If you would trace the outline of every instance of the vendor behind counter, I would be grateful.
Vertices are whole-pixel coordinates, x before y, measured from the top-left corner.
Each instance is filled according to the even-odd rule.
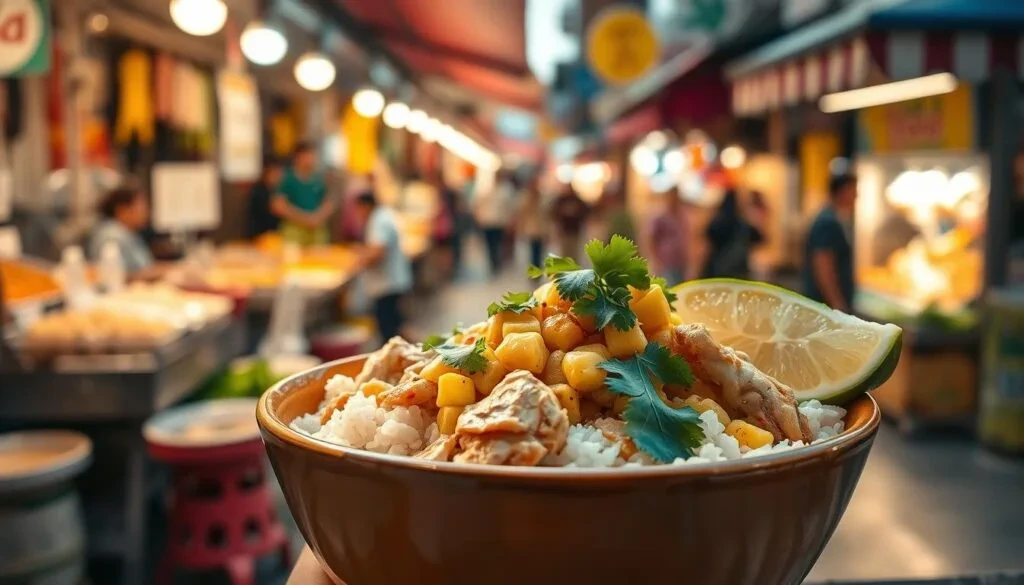
[[[273,199],[272,212],[282,219],[281,228],[282,236],[287,240],[306,246],[311,245],[326,244],[329,240],[329,231],[326,224],[333,210],[333,203],[327,195],[326,183],[322,173],[317,170],[317,151],[311,144],[305,143],[298,146],[294,155],[291,167],[286,171]]]
[[[96,263],[99,259],[104,246],[108,241],[116,244],[121,253],[127,274],[136,274],[151,268],[154,264],[154,258],[140,232],[149,224],[149,204],[141,192],[132,188],[122,187],[109,191],[100,204],[100,209],[103,219],[94,229],[89,238],[87,247],[89,258]]]

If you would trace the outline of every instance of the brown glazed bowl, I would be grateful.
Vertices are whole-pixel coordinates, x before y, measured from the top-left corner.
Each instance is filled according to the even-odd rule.
[[[325,571],[340,585],[797,585],[802,582],[832,534],[852,495],[878,428],[881,413],[872,398],[864,396],[848,406],[847,430],[838,437],[799,450],[752,459],[708,465],[592,470],[496,467],[434,462],[349,449],[310,438],[287,427],[296,416],[314,411],[322,398],[324,383],[334,374],[356,375],[363,364],[363,356],[327,364],[277,383],[260,398],[257,414],[269,457],[300,530]]]

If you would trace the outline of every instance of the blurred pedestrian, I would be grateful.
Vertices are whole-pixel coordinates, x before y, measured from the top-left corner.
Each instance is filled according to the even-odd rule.
[[[635,223],[626,203],[625,196],[621,189],[614,189],[606,191],[602,199],[602,214],[606,230],[605,241],[610,240],[613,235],[618,235],[636,243],[637,237]]]
[[[580,239],[589,211],[589,207],[569,185],[564,185],[551,206],[551,217],[560,255],[576,258],[580,253],[581,245]]]
[[[547,234],[547,216],[546,203],[540,188],[539,175],[534,175],[529,181],[524,191],[517,216],[518,233],[528,241],[530,264],[541,267],[544,259],[545,238]]]
[[[282,221],[281,228],[282,236],[287,240],[303,245],[326,244],[329,240],[329,233],[326,223],[333,210],[332,201],[328,198],[325,179],[318,169],[318,156],[316,148],[310,143],[302,143],[295,150],[291,166],[284,175],[276,195],[273,199],[273,210]]]
[[[752,247],[763,240],[763,234],[745,218],[740,206],[739,196],[735,189],[729,188],[725,192],[719,206],[706,229],[705,234],[708,252],[706,256],[701,278],[711,278],[722,277],[748,279],[750,274],[750,252]]]
[[[442,274],[449,276],[454,272],[454,264],[457,212],[457,196],[453,190],[449,188],[439,172],[432,179],[432,185],[436,194],[437,205],[433,219],[432,236],[438,267]]]
[[[687,273],[689,252],[691,244],[690,239],[689,219],[678,194],[673,190],[660,195],[661,200],[659,208],[649,221],[646,232],[648,240],[645,247],[650,253],[649,261],[652,272],[666,279],[671,286],[684,281]]]
[[[266,157],[263,162],[261,177],[252,187],[249,194],[249,219],[247,229],[247,237],[254,238],[269,232],[274,232],[278,230],[280,225],[280,218],[272,211],[272,201],[283,177],[284,171],[284,165],[280,160],[274,157]]]
[[[505,234],[511,223],[514,216],[515,193],[516,189],[511,173],[503,170],[499,173],[495,184],[477,195],[473,202],[473,209],[477,224],[482,232],[485,242],[491,274],[496,275],[501,271],[503,263],[502,247]]]
[[[402,298],[413,286],[412,266],[401,248],[401,236],[396,215],[389,207],[378,204],[376,197],[370,191],[357,195],[355,209],[362,223],[366,224],[367,268],[365,275],[366,292],[373,301],[373,308],[382,343],[398,335],[405,321],[401,307]]]
[[[829,203],[818,213],[809,230],[805,247],[803,275],[803,293],[810,298],[823,302],[835,309],[847,312],[851,310],[854,292],[853,251],[851,243],[850,227],[857,194],[857,178],[851,174],[840,174],[831,178],[829,186]]]

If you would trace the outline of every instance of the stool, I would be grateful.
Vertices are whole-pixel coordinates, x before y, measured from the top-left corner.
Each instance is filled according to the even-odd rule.
[[[366,345],[372,336],[370,330],[364,326],[345,324],[323,331],[311,336],[310,343],[310,353],[326,362],[334,361],[363,353]]]
[[[255,399],[231,399],[201,402],[169,410],[155,416],[143,427],[149,453],[155,459],[172,466],[173,477],[166,548],[155,581],[156,585],[171,584],[174,569],[201,570],[224,570],[233,585],[253,585],[256,558],[279,552],[284,566],[290,566],[291,558],[286,531],[277,518],[265,467],[262,442],[255,427]]]

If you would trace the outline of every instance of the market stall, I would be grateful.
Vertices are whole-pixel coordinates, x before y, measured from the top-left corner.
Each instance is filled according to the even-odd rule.
[[[856,121],[856,149],[853,162],[859,181],[852,236],[858,289],[853,307],[873,319],[898,321],[906,330],[903,357],[895,375],[875,393],[888,415],[895,417],[906,431],[926,424],[971,424],[976,407],[978,382],[978,307],[986,291],[1005,282],[1014,190],[1013,161],[1020,146],[1013,130],[1021,124],[1014,104],[1019,91],[1019,35],[1004,33],[1013,17],[977,4],[953,2],[943,10],[957,11],[957,19],[937,18],[935,5],[909,1],[896,7],[852,6],[762,47],[728,67],[733,81],[733,108],[736,115],[751,117],[814,103],[825,113],[852,112]]]

